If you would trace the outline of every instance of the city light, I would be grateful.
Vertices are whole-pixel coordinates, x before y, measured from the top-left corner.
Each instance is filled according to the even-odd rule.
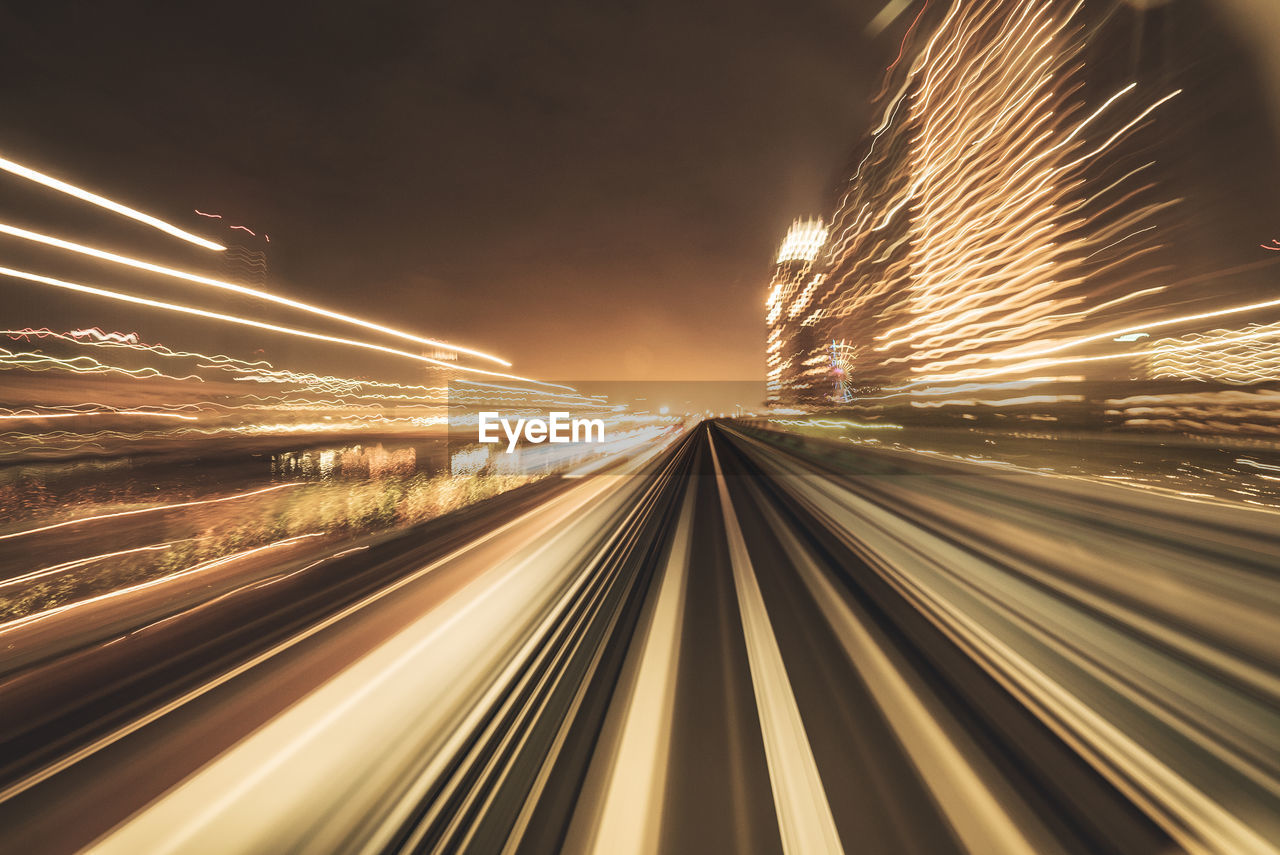
[[[106,198],[39,172],[10,160],[0,157],[0,169],[26,179],[90,203],[147,225],[173,236],[209,250],[225,250],[224,246],[190,233],[162,220]]]
[[[852,401],[847,389],[822,378],[823,371],[856,378],[866,389],[911,390],[928,385],[1025,374],[1061,364],[1100,366],[1130,358],[1130,352],[1042,358],[1100,341],[1182,323],[1187,317],[1149,319],[1155,301],[1170,289],[1160,276],[1161,224],[1171,205],[1144,176],[1152,163],[1130,166],[1131,155],[1119,149],[1179,94],[1177,89],[1139,101],[1145,88],[1131,81],[1091,106],[1079,98],[1084,40],[1078,19],[1081,7],[1041,2],[951,4],[914,60],[888,68],[883,115],[833,215],[821,262],[802,274],[803,282],[771,282],[766,310],[770,393],[777,401]],[[834,363],[821,352],[834,339],[866,344]],[[816,248],[802,252],[792,229],[778,258],[815,260]],[[1127,315],[1144,317],[1141,324],[1115,324]],[[783,306],[798,323],[782,327]],[[808,248],[818,233],[808,230]],[[921,7],[912,29],[927,12]]]
[[[4,98],[7,143],[206,233],[206,238],[29,167],[0,159],[0,182],[20,191],[0,217],[0,743],[0,849],[21,853],[552,852],[605,855],[703,852],[1280,855],[1280,291],[1280,52],[1277,0],[911,0],[743,4],[664,15],[620,3],[567,8],[500,2],[386,10],[236,15],[181,2],[140,10],[107,3],[73,16],[33,3],[14,16]]]
[[[189,282],[246,295],[373,331],[393,336],[427,346],[440,348],[476,357],[507,366],[512,364],[499,357],[476,350],[447,343],[439,340],[422,337],[351,316],[261,290],[128,257],[27,230],[0,222],[0,233],[84,255]]]
[[[569,390],[570,387],[513,375],[449,363],[429,357],[372,343],[312,332],[189,306],[154,300],[5,267],[0,267],[0,275],[49,286],[133,304],[256,328],[288,335],[379,352],[463,372],[515,380]]]
[[[815,260],[819,251],[826,239],[827,231],[821,219],[796,221],[789,230],[778,254],[777,263],[781,264],[792,261],[802,261],[811,262]]]

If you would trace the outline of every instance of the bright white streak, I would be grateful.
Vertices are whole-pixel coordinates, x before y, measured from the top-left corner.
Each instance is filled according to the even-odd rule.
[[[457,365],[397,349],[362,341],[321,334],[191,307],[144,298],[4,267],[0,267],[0,274],[19,279],[135,304],[287,334],[305,338],[356,347],[402,357],[459,371],[503,378],[574,391],[571,387],[514,375]]]
[[[226,248],[221,245],[197,236],[159,219],[103,197],[41,173],[0,156],[0,168],[10,173],[98,206],[145,224],[176,237],[207,249],[220,251]]]
[[[33,232],[0,222],[0,233],[143,270],[191,282],[247,295],[400,338],[431,347],[437,347],[477,357],[509,367],[512,363],[498,357],[476,350],[422,337],[264,291],[163,266]]]

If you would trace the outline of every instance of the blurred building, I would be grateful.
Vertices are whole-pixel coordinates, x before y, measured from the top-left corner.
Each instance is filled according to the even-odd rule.
[[[221,255],[223,277],[229,281],[248,287],[263,289],[267,285],[268,267],[267,256],[265,250],[253,250],[239,244],[227,244],[226,249]]]
[[[458,362],[458,352],[443,348],[432,348],[424,351],[421,355],[437,361],[434,363],[423,363],[423,385],[427,390],[424,394],[425,401],[431,404],[445,407],[449,406],[450,384],[458,372],[452,366]]]
[[[779,250],[766,302],[766,395],[768,405],[795,405],[805,403],[822,394],[824,370],[812,361],[819,339],[810,307],[816,292],[823,285],[824,275],[815,271],[815,263],[827,238],[827,229],[821,219],[795,220],[790,228]]]
[[[1162,225],[1172,203],[1159,197],[1149,129],[1178,94],[1132,78],[1132,65],[1097,56],[1096,30],[1106,19],[1106,4],[1062,4],[1046,0],[976,0],[929,8],[904,43],[901,61],[891,66],[875,106],[874,127],[858,148],[829,218],[793,224],[778,258],[768,296],[767,378],[771,405],[814,407],[866,399],[936,410],[955,389],[960,403],[1049,402],[1067,384],[1126,376],[1131,362],[1107,357],[1110,342],[1094,339],[1099,325],[1141,318],[1163,299]],[[1035,358],[1040,348],[1068,348],[1073,338],[1082,341],[1077,362],[1063,368]]]

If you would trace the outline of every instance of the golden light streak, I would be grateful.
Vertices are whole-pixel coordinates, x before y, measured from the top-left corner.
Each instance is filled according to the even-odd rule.
[[[816,427],[826,429],[844,429],[849,428],[863,430],[878,430],[882,429],[893,430],[903,429],[903,425],[882,422],[876,423],[865,423],[844,419],[819,419],[769,419],[771,423],[797,427]]]
[[[83,417],[126,416],[169,418],[190,421],[196,421],[199,417],[168,412],[141,410],[124,410],[112,408],[106,408],[89,411],[63,412],[38,412],[30,410],[14,411],[8,410],[0,414],[0,420],[29,420]]]
[[[1096,355],[1032,360],[1026,363],[999,369],[976,369],[953,374],[921,378],[902,387],[907,388],[925,383],[943,383],[972,379],[981,379],[1034,370],[1059,365],[1093,363],[1123,359],[1146,360],[1155,360],[1168,355],[1222,347],[1226,345],[1277,337],[1280,333],[1277,327],[1259,327],[1250,331],[1216,337],[1205,337],[1187,344],[1181,339],[1168,339],[1164,345],[1146,350],[1114,352]]]
[[[1196,321],[1252,312],[1264,309],[1280,307],[1280,299],[1275,299],[1219,309],[1172,317],[1084,336],[1067,341],[1030,350],[983,355],[984,360],[1001,361],[1048,355],[1091,343],[1173,326],[1182,326]]]
[[[487,376],[498,377],[573,391],[570,387],[515,375],[458,365],[413,353],[368,342],[327,335],[182,305],[135,296],[83,284],[70,282],[6,267],[0,267],[0,275],[138,305],[261,329],[284,334],[379,352],[458,371]]]
[[[29,328],[10,330],[0,330],[0,334],[16,339],[41,338],[51,338],[82,346],[97,346],[107,348],[120,348],[147,352],[167,358],[189,358],[215,364],[211,367],[227,370],[232,368],[242,370],[273,369],[267,360],[243,360],[225,355],[209,355],[186,351],[176,351],[162,345],[151,345],[143,344],[136,333],[107,333],[95,327],[87,330],[75,330],[65,334],[55,332],[47,328]]]
[[[261,290],[113,253],[27,230],[5,223],[0,223],[0,233],[102,260],[165,276],[253,297],[330,319],[431,347],[436,347],[472,356],[509,367],[512,363],[497,356],[473,349],[419,336],[342,313]]]
[[[1158,379],[1203,380],[1242,384],[1258,383],[1280,378],[1280,322],[1266,325],[1251,324],[1239,330],[1222,329],[1175,338],[1160,339],[1152,342],[1153,347],[1144,356],[1149,376]]]
[[[88,522],[127,517],[176,509],[227,502],[302,485],[303,482],[289,482],[234,495],[221,497],[216,499],[199,500],[169,504],[134,510],[78,518],[57,523],[0,535],[0,540],[6,540],[59,529]]]
[[[47,417],[75,420],[87,416],[149,415],[204,423],[202,428],[149,429],[133,432],[114,430],[56,430],[6,431],[0,434],[0,457],[11,458],[33,453],[44,457],[86,450],[107,453],[111,445],[153,441],[337,432],[405,431],[450,424],[443,408],[454,405],[500,407],[514,414],[539,415],[550,409],[572,407],[583,412],[614,410],[605,396],[588,396],[574,391],[455,378],[435,386],[327,376],[278,370],[262,359],[251,363],[225,356],[193,353],[141,342],[136,333],[105,332],[95,328],[64,334],[45,329],[27,328],[0,332],[20,340],[51,340],[84,348],[120,349],[164,358],[194,360],[200,368],[236,374],[232,381],[297,387],[277,396],[247,394],[213,400],[197,398],[183,404],[147,407],[93,403],[0,410],[4,421],[40,423]],[[173,377],[150,368],[126,369],[83,356],[65,360],[42,352],[16,354],[0,350],[0,369],[61,370],[87,374],[119,373],[132,379],[208,380],[200,375]],[[327,397],[299,396],[298,391]],[[127,397],[137,393],[124,388]]]
[[[1132,354],[1090,353],[1064,361],[1032,357],[1116,336],[1116,330],[1095,334],[1100,318],[1151,312],[1152,298],[1169,288],[1154,278],[1170,268],[1153,260],[1161,245],[1159,218],[1174,202],[1145,198],[1154,185],[1137,178],[1153,164],[1129,139],[1181,91],[1151,93],[1135,79],[1090,106],[1079,95],[1088,91],[1083,51],[1090,32],[1073,19],[1083,7],[1042,0],[954,2],[908,68],[887,77],[882,95],[893,92],[831,220],[822,263],[796,283],[775,281],[767,302],[766,322],[777,332],[767,344],[769,394],[775,403],[818,403],[810,373],[825,342],[846,340],[862,346],[847,373],[857,376],[859,388],[881,388],[922,395],[921,386],[1024,373],[1063,363],[1103,364]],[[1017,364],[997,368],[957,370],[989,359]],[[800,327],[785,322],[804,313]]]
[[[188,542],[196,538],[186,538],[153,545],[139,547],[100,554],[55,565],[22,575],[0,580],[0,589],[30,583],[49,576],[99,561],[111,558],[151,551],[162,551],[179,543]]]
[[[197,375],[178,376],[166,374],[154,368],[148,367],[132,369],[109,365],[87,356],[76,357],[71,359],[62,359],[42,353],[16,352],[0,348],[0,368],[14,367],[35,371],[58,369],[84,374],[121,374],[135,379],[148,378],[203,382],[203,378]]]
[[[291,537],[262,546],[244,550],[224,557],[199,564],[166,576],[118,589],[92,597],[58,606],[0,624],[0,634],[6,633],[18,628],[70,610],[84,607],[99,602],[134,595],[139,591],[152,588],[253,555],[284,546],[290,546],[312,538],[325,536],[321,533],[311,533]]]
[[[142,223],[178,238],[207,249],[220,251],[226,248],[221,245],[190,233],[162,220],[78,187],[39,172],[10,160],[0,157],[0,169]]]

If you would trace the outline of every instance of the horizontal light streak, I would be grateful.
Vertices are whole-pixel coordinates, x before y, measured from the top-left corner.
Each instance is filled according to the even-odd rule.
[[[571,390],[569,387],[515,375],[458,365],[409,352],[372,343],[322,334],[192,307],[145,298],[5,267],[0,267],[0,275],[143,306],[251,327],[303,338],[354,347],[401,357],[458,371],[513,380]]]
[[[866,346],[836,371],[896,394],[858,400],[950,394],[944,385],[966,380],[971,389],[989,377],[1011,379],[1048,366],[1127,359],[1130,352],[1085,355],[1061,360],[1036,357],[1150,327],[1093,334],[1090,328],[1172,287],[1152,282],[1165,268],[1148,258],[1158,250],[1159,216],[1175,202],[1146,199],[1155,183],[1134,180],[1152,164],[1132,168],[1119,159],[1137,155],[1120,146],[1181,90],[1139,97],[1139,83],[1126,81],[1089,105],[1080,98],[1086,73],[1082,54],[1089,36],[1073,20],[1080,7],[1035,0],[1014,4],[987,0],[952,4],[908,69],[886,78],[884,115],[838,204],[820,267],[787,281],[776,275],[766,318],[785,340],[766,352],[772,389],[798,401],[815,388],[809,371],[819,347],[792,344],[798,337],[785,319],[809,310],[821,340],[850,340]]]
[[[143,552],[162,551],[180,543],[189,542],[196,538],[185,538],[159,544],[122,550],[100,554],[55,565],[25,574],[0,581],[0,589],[26,584],[54,575],[99,561]]]
[[[157,218],[42,173],[0,156],[0,169],[142,223],[188,242],[207,249],[220,251],[226,249],[222,245],[195,235]]]
[[[183,508],[207,505],[237,500],[275,491],[300,486],[304,482],[289,482],[247,492],[213,499],[199,500],[162,505],[129,511],[125,511],[79,518],[11,533],[0,535],[0,540],[6,540],[59,529],[88,522],[93,522],[109,519],[114,519]]]
[[[6,413],[0,413],[0,420],[29,420],[86,417],[117,416],[127,416],[169,418],[190,421],[196,421],[199,417],[169,412],[164,412],[144,410],[122,410],[111,408],[86,411],[62,412],[13,411]]]
[[[512,363],[497,356],[473,349],[419,336],[342,313],[261,290],[141,260],[38,233],[5,223],[0,223],[0,233],[106,261],[202,285],[246,295],[355,326],[414,342],[421,345],[445,349],[479,358],[509,367]]]
[[[118,589],[83,600],[79,600],[0,624],[0,634],[46,619],[54,615],[100,602],[134,595],[140,591],[150,589],[266,551],[295,544],[316,537],[323,537],[323,533],[318,532],[295,536],[261,546],[244,550],[221,558],[202,563],[166,576]]]

